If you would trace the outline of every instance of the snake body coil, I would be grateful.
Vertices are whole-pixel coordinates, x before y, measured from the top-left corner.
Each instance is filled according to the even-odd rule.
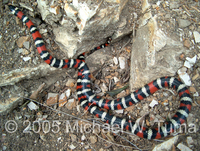
[[[60,60],[55,58],[50,55],[46,48],[41,36],[39,32],[30,19],[22,13],[18,8],[11,5],[9,5],[9,8],[12,12],[15,15],[23,21],[29,28],[36,45],[38,51],[41,57],[45,62],[51,66],[58,68],[78,68],[77,93],[81,105],[86,110],[93,114],[97,117],[101,118],[101,120],[112,125],[118,125],[122,128],[130,131],[138,136],[142,138],[153,139],[157,139],[163,137],[165,137],[171,133],[176,129],[179,128],[180,124],[185,122],[191,109],[192,104],[192,100],[190,96],[190,93],[188,89],[185,84],[184,84],[179,80],[173,77],[165,77],[157,79],[153,81],[141,88],[129,94],[128,96],[113,100],[104,99],[94,94],[91,89],[90,78],[91,77],[89,68],[84,61],[84,57],[82,56],[78,59],[70,59]],[[155,92],[160,89],[165,87],[169,87],[175,89],[179,95],[180,99],[180,106],[174,116],[164,125],[157,128],[152,129],[148,129],[144,127],[140,127],[138,124],[133,121],[125,119],[120,118],[109,114],[107,112],[103,112],[100,108],[104,108],[110,110],[117,110],[127,108],[127,107],[137,103]],[[105,44],[95,48],[93,49],[95,50],[108,46],[111,40],[110,38]]]

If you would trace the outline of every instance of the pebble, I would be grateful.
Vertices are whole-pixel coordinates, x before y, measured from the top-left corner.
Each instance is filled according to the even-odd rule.
[[[191,23],[190,21],[183,19],[178,19],[178,24],[180,28],[184,28],[189,26]]]
[[[23,36],[19,38],[16,42],[19,48],[22,48],[23,47],[23,43],[28,40],[28,37],[27,36]]]
[[[100,87],[102,91],[103,92],[104,92],[108,91],[108,87],[104,84],[106,83],[102,83]]]
[[[86,138],[84,134],[81,136],[81,140],[83,141],[87,139]]]
[[[196,91],[197,90],[193,87],[191,87],[189,88],[190,92],[195,93]]]
[[[23,57],[23,59],[25,62],[31,59],[31,57]]]
[[[48,93],[46,104],[50,106],[51,105],[53,105],[57,103],[58,101],[58,93]]]
[[[65,91],[65,94],[67,98],[69,98],[71,94],[71,89],[69,89]]]
[[[36,103],[31,102],[27,104],[29,105],[26,106],[28,106],[30,110],[36,110],[40,108],[35,104]]]
[[[113,78],[116,84],[118,82],[121,81],[116,77]]]
[[[179,8],[179,3],[177,2],[170,2],[169,6],[171,10],[172,9],[176,9]]]
[[[67,83],[65,85],[68,87],[74,87],[74,86],[76,82],[74,79],[68,79]]]
[[[123,114],[124,110],[125,109],[120,109],[122,110],[116,110],[115,112],[119,114]]]
[[[187,38],[184,42],[184,46],[188,48],[190,48],[190,42]]]
[[[118,61],[117,57],[114,57],[113,60],[115,65],[119,64],[118,63]]]
[[[93,144],[97,142],[97,137],[93,135],[94,136],[90,136],[89,138],[92,145]]]
[[[196,55],[192,58],[186,57],[186,61],[184,62],[184,66],[188,68],[190,68],[195,64],[197,59],[197,55]]]
[[[156,151],[167,150],[165,151],[169,150],[167,151],[172,150],[173,147],[175,143],[177,143],[179,136],[174,136],[176,137],[171,138],[168,140],[167,140],[160,144],[156,145],[152,151]]]
[[[192,151],[190,148],[181,143],[180,142],[177,146],[177,148],[181,150],[182,151]]]
[[[73,134],[70,134],[70,135],[72,142],[76,142],[77,140],[77,136]]]
[[[25,41],[23,44],[24,47],[28,50],[30,47],[30,42],[29,41]]]
[[[17,50],[17,52],[24,55],[28,55],[29,53],[29,51],[23,48],[21,48]]]
[[[62,93],[59,97],[59,107],[63,107],[67,102],[67,98],[65,94],[66,93]]]
[[[152,108],[159,103],[157,101],[153,99],[151,103],[148,105]]]
[[[192,147],[194,143],[194,142],[191,136],[187,137],[187,143],[189,147]]]
[[[75,99],[69,99],[66,105],[67,109],[72,110],[73,107],[76,107],[76,103]]]
[[[193,32],[194,38],[196,43],[199,43],[200,41],[200,36],[199,32],[195,31]]]
[[[127,60],[123,57],[119,57],[119,64],[121,69],[125,69],[126,61]]]
[[[74,150],[76,147],[72,144],[68,146],[71,150]]]
[[[191,81],[190,77],[187,73],[182,71],[180,68],[178,71],[178,74],[182,82],[186,84],[187,86],[191,86]],[[183,68],[184,68],[184,67],[183,66]]]

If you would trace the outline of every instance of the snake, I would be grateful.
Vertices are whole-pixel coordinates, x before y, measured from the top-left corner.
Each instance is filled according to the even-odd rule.
[[[34,41],[35,45],[40,56],[46,63],[53,67],[60,68],[74,68],[78,69],[77,88],[77,95],[81,106],[86,110],[92,114],[99,118],[106,123],[112,125],[116,125],[123,129],[123,130],[127,130],[136,135],[142,138],[150,139],[159,139],[167,136],[174,132],[177,129],[186,121],[192,106],[192,100],[189,89],[187,87],[181,80],[174,77],[170,77],[168,76],[157,79],[147,84],[141,88],[135,91],[124,97],[110,100],[102,98],[94,93],[91,88],[91,74],[89,69],[84,59],[84,53],[80,55],[77,59],[58,59],[53,57],[47,50],[44,42],[41,35],[31,20],[21,11],[17,7],[12,5],[8,5],[11,12],[25,23],[29,29]],[[147,128],[142,126],[136,121],[126,118],[122,118],[111,114],[103,110],[103,108],[109,110],[107,111],[124,109],[130,106],[139,102],[157,91],[163,88],[172,88],[177,91],[180,99],[180,105],[173,117],[167,121],[163,125],[156,128]],[[109,46],[111,42],[112,38],[109,38],[106,43],[93,49],[92,52],[99,49]]]

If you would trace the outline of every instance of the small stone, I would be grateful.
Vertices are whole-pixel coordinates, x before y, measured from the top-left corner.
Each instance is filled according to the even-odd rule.
[[[102,83],[100,86],[101,89],[103,93],[107,91],[108,91],[108,87],[104,84],[106,83]]]
[[[93,144],[97,142],[97,137],[93,135],[94,136],[90,136],[89,138],[92,145]]]
[[[41,34],[47,33],[48,32],[47,29],[40,29],[39,33],[40,31],[40,35]]]
[[[36,103],[31,102],[27,104],[29,105],[26,106],[28,106],[30,110],[36,110],[40,108],[35,104]]]
[[[199,43],[200,41],[200,36],[199,32],[195,31],[193,32],[194,38],[196,43]]]
[[[124,110],[125,109],[120,109],[122,110],[116,110],[115,112],[118,114],[123,114]]]
[[[116,83],[120,81],[117,77],[114,77],[115,84]]]
[[[190,21],[183,19],[178,19],[178,23],[180,28],[184,28],[190,25],[192,23]]]
[[[27,36],[23,36],[19,38],[16,42],[19,48],[22,48],[23,47],[23,43],[28,40],[28,37]]]
[[[25,62],[31,59],[31,57],[23,57],[23,59]]]
[[[196,91],[197,90],[193,87],[190,87],[189,89],[191,93],[195,93]]]
[[[65,94],[67,98],[69,98],[71,94],[71,89],[69,89],[65,91]]]
[[[46,104],[50,106],[56,104],[58,101],[58,93],[48,93],[48,95],[47,99]]]
[[[118,64],[118,60],[117,57],[114,57],[113,60],[116,66]]]
[[[119,64],[121,69],[125,69],[126,65],[126,59],[123,57],[119,57]]]
[[[179,8],[179,3],[177,2],[170,2],[170,6],[169,4],[170,9],[175,9]]]
[[[196,92],[192,95],[195,97],[199,97],[199,93],[197,92]]]
[[[191,139],[193,138],[189,136],[188,138],[187,136],[187,143],[189,147],[192,147],[194,143],[193,139]]]
[[[190,42],[187,38],[184,42],[184,46],[188,48],[190,48]]]
[[[181,150],[182,151],[192,151],[190,148],[181,143],[180,142],[177,146],[177,148]]]
[[[69,99],[66,105],[67,109],[72,110],[72,108],[76,107],[76,103],[75,99]]]
[[[186,57],[186,61],[184,62],[184,66],[188,68],[190,68],[195,64],[197,59],[197,55],[196,55],[192,58]]]
[[[24,55],[28,55],[29,53],[29,51],[23,48],[21,48],[17,50],[17,52]]]
[[[59,107],[63,107],[67,102],[67,98],[65,93],[62,93],[59,98]]]
[[[67,87],[74,87],[74,86],[76,82],[74,79],[68,79],[67,83],[66,84]]]
[[[72,144],[68,146],[71,150],[74,150],[76,147]]]
[[[72,142],[76,142],[77,140],[77,136],[73,134],[70,134],[70,135]]]
[[[192,77],[192,81],[197,80],[195,79],[199,78],[199,74],[198,73]]]
[[[184,71],[182,71],[182,68],[178,70],[178,74],[182,82],[186,84],[187,86],[191,86],[192,83],[191,82],[190,76]],[[184,67],[183,66],[183,68],[184,68]]]
[[[82,135],[81,138],[82,141],[86,140],[86,139],[85,135]]]
[[[151,103],[148,105],[152,108],[159,103],[157,102],[159,101],[157,101],[153,99]]]
[[[30,42],[29,41],[25,41],[23,44],[24,47],[28,50],[30,47]]]

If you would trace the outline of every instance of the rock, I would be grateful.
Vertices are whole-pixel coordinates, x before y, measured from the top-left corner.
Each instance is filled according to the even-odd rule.
[[[104,84],[106,83],[102,83],[100,86],[101,89],[103,93],[107,91],[108,91],[108,87]]]
[[[69,98],[71,94],[71,89],[67,89],[65,92],[66,97]]]
[[[179,2],[170,2],[170,6],[169,4],[170,9],[178,9],[180,5],[179,6]]]
[[[181,69],[179,69],[178,72],[177,72],[182,82],[186,84],[187,86],[191,86],[192,83],[191,82],[190,76],[188,75],[186,71],[184,71]],[[184,67],[183,66],[183,68],[184,68]]]
[[[178,69],[182,66],[182,62],[178,59],[181,52],[186,51],[183,46],[179,41],[174,41],[172,38],[168,37],[158,28],[157,23],[155,17],[151,17],[146,25],[140,27],[137,31],[136,36],[133,40],[131,56],[130,79],[130,87],[132,92],[135,88],[137,88],[141,87],[155,79],[158,78],[168,75],[169,76],[174,76]]]
[[[55,34],[55,40],[60,47],[63,52],[70,57],[74,56],[78,51],[78,55],[89,50],[90,50],[94,47],[99,45],[105,42],[108,37],[113,36],[113,40],[119,38],[132,32],[133,29],[132,24],[134,20],[134,13],[129,13],[131,14],[125,17],[123,11],[130,12],[130,7],[125,7],[129,0],[107,1],[105,2],[101,1],[96,1],[92,3],[88,2],[76,1],[71,2],[65,1],[62,3],[52,5],[50,1],[44,0],[38,0],[38,8],[42,16],[42,19],[46,21],[46,22],[54,27],[53,33]],[[61,7],[64,11],[58,11]],[[114,36],[113,31],[115,31]],[[102,4],[106,3],[106,5]],[[104,5],[104,7],[100,6]]]
[[[76,107],[76,103],[75,99],[69,99],[66,105],[67,109],[72,110],[72,108]]]
[[[35,104],[35,103],[31,101],[31,102],[26,105],[28,106],[30,110],[36,110],[40,108]]]
[[[23,44],[24,48],[25,47],[28,51],[30,47],[30,42],[29,41],[25,41]]]
[[[32,77],[41,76],[47,76],[48,74],[55,73],[56,70],[58,74],[59,69],[54,68],[49,66],[49,65],[46,64],[42,64],[37,67],[34,67],[18,69],[11,71],[6,74],[0,75],[0,86],[13,85],[18,82],[25,79],[31,79]]]
[[[25,50],[27,49],[21,48],[16,51],[19,53],[25,55],[29,54],[29,51]]]
[[[197,59],[197,56],[196,55],[192,58],[186,57],[186,61],[184,62],[184,66],[188,68],[194,67],[192,66],[196,63]]]
[[[116,66],[118,64],[118,60],[117,57],[115,57],[114,56],[113,61]]]
[[[70,134],[71,140],[72,142],[76,142],[77,140],[77,136],[73,134]]]
[[[200,41],[200,33],[196,31],[193,32],[194,38],[196,43],[199,43]]]
[[[176,144],[179,138],[179,136],[176,136],[172,138],[166,141],[165,141],[162,143],[158,145],[156,145],[152,151],[156,151],[167,150],[169,151],[170,149],[171,151],[174,145],[175,144]]]
[[[108,60],[112,59],[111,53],[109,51],[105,51],[104,49],[100,50],[99,50],[93,53],[87,57],[86,62],[86,63],[90,69],[90,71],[91,73],[96,70],[102,66],[101,63],[102,62],[104,62]],[[107,49],[106,47],[105,49]]]
[[[157,106],[158,102],[157,101],[153,99],[149,105],[152,109],[156,104]]]
[[[2,115],[6,115],[7,114],[15,108],[20,104],[23,103],[23,98],[19,97],[13,97],[8,99],[7,98],[4,102],[0,102],[0,114]]]
[[[93,135],[89,137],[89,139],[92,145],[93,144],[97,142],[97,137]]]
[[[66,93],[62,93],[59,97],[59,107],[63,107],[67,102],[67,98]]]
[[[23,57],[23,59],[25,62],[30,60],[32,58],[30,57]]]
[[[53,105],[57,104],[58,102],[58,93],[48,93],[46,104],[50,106]]]
[[[188,136],[190,137],[187,137],[187,143],[189,147],[193,147],[194,142],[192,138],[193,137]]]
[[[28,37],[27,36],[23,36],[19,38],[16,42],[19,48],[22,48],[23,47],[23,43],[28,40]]]
[[[119,61],[120,69],[125,69],[126,67],[126,58],[122,57],[119,57]]]
[[[84,134],[81,136],[81,140],[83,141],[87,139],[86,138]]]
[[[189,26],[191,23],[190,21],[183,19],[178,19],[178,23],[180,28],[184,28]]]
[[[190,148],[181,143],[180,142],[177,146],[178,149],[182,151],[192,151]]]
[[[39,93],[41,92],[45,85],[45,83],[44,83],[40,85],[37,90],[33,92],[29,98],[32,99],[36,100],[38,96]]]
[[[74,79],[68,79],[67,83],[65,85],[68,87],[72,87],[70,88],[74,87],[74,86],[76,82]]]
[[[72,144],[68,146],[71,150],[73,150],[77,147],[75,146]]]
[[[187,38],[184,42],[184,46],[188,48],[190,48],[190,42]]]

